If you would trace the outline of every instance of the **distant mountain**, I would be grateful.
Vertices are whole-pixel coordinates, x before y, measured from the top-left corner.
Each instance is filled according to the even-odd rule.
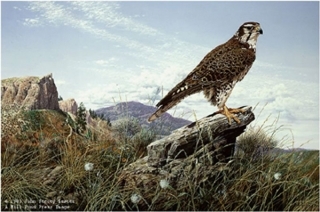
[[[98,115],[102,114],[110,119],[111,123],[115,121],[123,118],[134,117],[138,119],[140,124],[145,128],[155,130],[157,134],[164,135],[168,135],[174,130],[191,123],[192,122],[181,118],[176,118],[172,117],[169,113],[165,113],[159,118],[155,121],[151,123],[147,122],[148,117],[154,112],[156,111],[156,107],[148,106],[138,102],[130,101],[132,102],[125,102],[119,103],[114,106],[102,108],[95,110]]]

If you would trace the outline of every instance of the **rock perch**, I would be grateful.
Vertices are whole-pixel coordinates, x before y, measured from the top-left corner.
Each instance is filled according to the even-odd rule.
[[[227,164],[233,155],[237,136],[243,133],[247,125],[251,123],[255,118],[250,107],[241,107],[246,112],[237,115],[241,123],[232,122],[229,126],[227,118],[220,114],[212,114],[188,125],[174,131],[168,136],[153,142],[147,146],[148,155],[131,164],[123,170],[120,177],[120,181],[123,186],[142,188],[146,193],[158,185],[160,180],[166,179],[172,187],[185,186],[190,180],[194,183],[198,183],[206,181],[215,173],[221,169],[220,164]]]

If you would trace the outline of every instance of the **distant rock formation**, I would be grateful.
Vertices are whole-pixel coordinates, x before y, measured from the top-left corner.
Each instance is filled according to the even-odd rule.
[[[42,109],[59,110],[58,98],[58,94],[57,89],[51,74],[50,74],[41,78],[28,76],[29,77],[19,77],[5,79],[1,81],[1,105],[8,105],[15,104],[29,110]]]
[[[59,106],[61,110],[69,114],[74,121],[77,115],[78,105],[75,99],[73,98],[65,100],[63,100],[59,101]],[[95,125],[93,123],[93,119],[90,115],[90,114],[86,109],[86,120],[87,124]]]
[[[63,100],[59,101],[59,106],[62,111],[70,113],[74,115],[76,115],[78,108],[77,101],[76,103],[75,99],[71,98],[72,99]]]

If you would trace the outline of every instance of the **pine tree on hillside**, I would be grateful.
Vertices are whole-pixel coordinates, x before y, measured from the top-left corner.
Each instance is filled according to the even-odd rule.
[[[60,95],[58,98],[58,101],[62,101],[63,99]]]
[[[97,114],[94,110],[89,109],[89,113],[91,117],[91,118],[96,119],[97,119],[98,115]]]
[[[86,130],[86,109],[83,103],[81,101],[80,105],[77,110],[76,117],[76,130],[78,133],[82,133],[83,132]]]

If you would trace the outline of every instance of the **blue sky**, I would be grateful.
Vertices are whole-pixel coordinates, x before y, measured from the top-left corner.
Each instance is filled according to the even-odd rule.
[[[288,135],[294,142],[286,145],[298,147],[304,143],[303,148],[319,148],[319,2],[78,2],[1,2],[1,78],[25,76],[41,76],[52,73],[61,96],[65,99],[75,98],[78,103],[83,102],[87,108],[96,109],[113,105],[122,101],[138,101],[153,106],[173,87],[191,71],[211,49],[225,42],[232,37],[242,23],[249,21],[258,21],[265,32],[257,42],[257,59],[245,79],[238,83],[227,103],[230,108],[246,105],[256,106],[255,113],[257,117],[253,125],[271,124],[277,119],[276,126],[282,129],[278,134],[278,138]],[[218,109],[210,105],[200,93],[187,98],[175,108],[167,112],[193,121],[214,112]]]

